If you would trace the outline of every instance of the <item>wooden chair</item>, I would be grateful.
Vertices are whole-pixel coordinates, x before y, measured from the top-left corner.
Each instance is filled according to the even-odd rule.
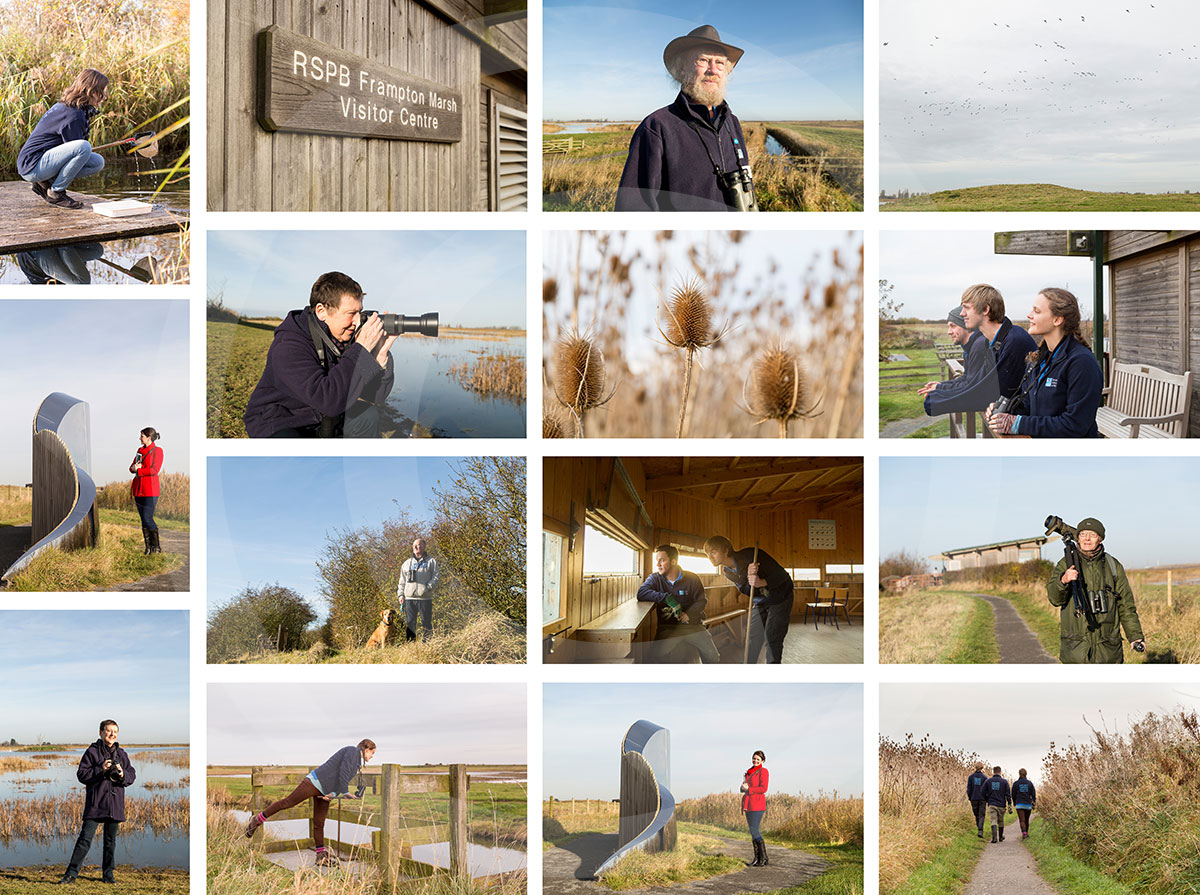
[[[814,600],[805,604],[805,611],[803,623],[806,623],[809,610],[811,608],[814,614],[814,629],[818,628],[817,620],[822,612],[827,612],[832,608],[835,588],[821,587],[816,589],[816,596]]]
[[[849,588],[835,588],[829,611],[833,618],[836,628],[840,630],[837,620],[837,611],[840,609],[845,617],[848,625],[851,624],[848,613],[848,608]]]

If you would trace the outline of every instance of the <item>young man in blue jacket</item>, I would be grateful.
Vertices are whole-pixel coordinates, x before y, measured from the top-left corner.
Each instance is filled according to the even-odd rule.
[[[108,719],[100,723],[98,739],[84,752],[77,769],[77,778],[85,787],[85,799],[81,832],[78,837],[68,866],[59,884],[73,884],[93,841],[96,830],[100,824],[104,824],[102,868],[102,882],[115,883],[115,860],[117,825],[125,821],[124,789],[135,782],[136,774],[127,754],[120,746],[117,740],[119,729],[115,721]]]
[[[741,126],[725,100],[726,81],[744,51],[722,41],[714,26],[705,25],[671,41],[664,50],[663,62],[681,89],[675,101],[644,119],[634,133],[615,199],[615,211],[733,211],[738,209],[733,180],[742,172],[749,178],[749,159]]]
[[[967,328],[980,333],[985,339],[990,350],[1000,396],[1011,397],[1019,390],[1025,372],[1028,354],[1037,350],[1037,343],[1024,328],[1014,325],[1005,314],[1004,300],[999,290],[987,284],[977,284],[964,291],[961,301],[961,311]]]
[[[929,381],[918,393],[925,396],[924,408],[927,415],[934,416],[960,412],[984,411],[999,395],[994,362],[986,340],[979,332],[972,332],[966,325],[962,306],[954,306],[947,315],[947,332],[954,344],[964,347],[964,374],[951,381]]]
[[[996,765],[993,769],[993,775],[984,783],[984,792],[991,821],[992,843],[1004,842],[1004,823],[1006,811],[1011,802],[1010,784],[1001,776],[1001,767]],[[997,829],[999,835],[997,840]]]
[[[703,623],[705,606],[707,601],[703,584],[698,576],[681,568],[678,564],[678,550],[669,543],[656,547],[653,556],[656,571],[645,579],[637,593],[637,600],[656,603],[659,612],[656,638],[657,658],[662,661],[684,661],[692,656],[691,648],[696,649],[703,663],[718,663],[720,656],[711,635]]]
[[[248,402],[243,419],[249,437],[317,437],[376,438],[380,436],[380,410],[394,384],[394,365],[389,351],[397,336],[385,334],[377,313],[360,326],[364,292],[357,282],[341,272],[324,273],[311,288],[309,307],[291,312],[275,330],[263,373]]]
[[[986,816],[986,808],[987,804],[984,790],[984,786],[988,778],[983,772],[983,762],[976,762],[975,771],[968,777],[966,787],[967,797],[971,805],[977,828],[977,837],[982,839]]]

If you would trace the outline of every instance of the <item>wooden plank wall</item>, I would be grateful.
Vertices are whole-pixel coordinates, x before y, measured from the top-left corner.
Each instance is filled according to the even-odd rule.
[[[54,530],[67,516],[75,504],[78,494],[78,482],[74,461],[63,440],[53,431],[43,430],[33,434],[33,500],[31,512],[31,545],[36,543]]]
[[[1179,366],[1180,300],[1180,269],[1178,248],[1169,246],[1119,262],[1114,270],[1115,292],[1112,300],[1117,309],[1116,361],[1149,364],[1174,373],[1182,372]]]
[[[1186,244],[1188,277],[1187,282],[1188,310],[1187,368],[1195,372],[1194,380],[1200,377],[1200,337],[1200,239],[1191,240]],[[1200,437],[1200,388],[1194,385],[1189,418],[1189,437]]]
[[[480,210],[478,183],[481,120],[465,114],[462,141],[446,144],[280,133],[268,134],[256,120],[256,34],[271,23],[461,91],[465,110],[478,109],[480,92],[480,45],[414,0],[209,0],[208,37],[208,210],[367,211],[390,210]]]

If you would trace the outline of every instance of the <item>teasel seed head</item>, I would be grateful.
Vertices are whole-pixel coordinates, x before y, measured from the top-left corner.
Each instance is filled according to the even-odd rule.
[[[750,396],[749,411],[761,421],[776,420],[780,425],[780,434],[786,437],[787,425],[790,421],[812,415],[819,400],[813,403],[809,385],[797,351],[789,346],[778,344],[764,351],[755,361],[751,370],[749,385]]]
[[[665,304],[665,332],[660,325],[660,332],[670,345],[692,351],[712,345],[725,334],[713,334],[713,310],[704,290],[703,282],[696,277],[674,289]]]
[[[570,437],[568,424],[562,412],[556,407],[545,405],[543,409],[542,434],[543,439],[550,439]]]
[[[556,347],[556,356],[554,390],[558,401],[580,418],[590,410],[603,405],[611,398],[611,392],[605,396],[606,378],[604,356],[590,335],[573,331],[560,338]]]

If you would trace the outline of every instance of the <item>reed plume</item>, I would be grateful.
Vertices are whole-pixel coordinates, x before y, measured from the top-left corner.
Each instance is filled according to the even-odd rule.
[[[615,391],[615,387],[605,395],[607,380],[603,354],[589,333],[582,333],[574,330],[559,339],[556,349],[554,392],[559,402],[572,413],[577,423],[580,435],[584,435],[584,420],[588,412],[607,403]]]
[[[810,417],[815,412],[819,399],[806,409],[803,405],[809,398],[808,387],[798,353],[792,348],[781,343],[768,349],[754,361],[748,384],[750,395],[748,412],[757,417],[759,424],[774,419],[779,426],[779,437],[787,439],[790,420]]]
[[[687,405],[695,353],[699,349],[710,347],[724,337],[728,329],[728,325],[715,334],[713,330],[713,310],[704,291],[704,286],[700,279],[693,278],[674,289],[670,297],[665,303],[667,321],[665,332],[661,321],[658,325],[659,332],[669,345],[685,352],[684,382],[676,437],[683,438]]]

